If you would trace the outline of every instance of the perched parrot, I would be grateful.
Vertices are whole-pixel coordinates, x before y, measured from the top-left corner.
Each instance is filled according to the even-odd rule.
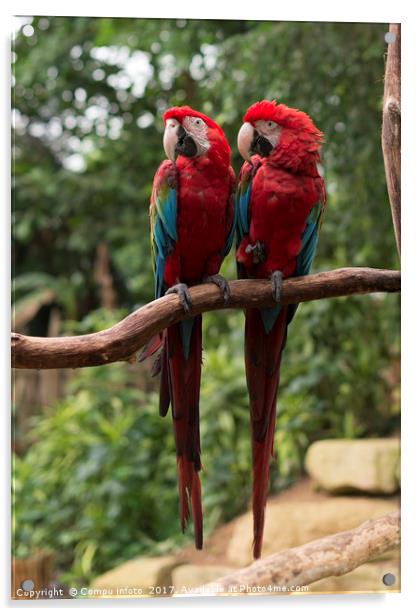
[[[230,147],[222,130],[211,118],[188,107],[172,107],[163,116],[165,127],[163,142],[165,152],[168,158],[161,163],[154,177],[150,208],[151,241],[155,279],[155,298],[171,293],[177,293],[186,313],[190,312],[191,302],[188,286],[211,281],[219,287],[225,301],[229,299],[229,288],[225,279],[218,274],[223,260],[231,249],[235,228],[234,204],[235,176],[230,163]],[[160,372],[160,416],[166,416],[171,402],[177,460],[181,526],[184,531],[190,516],[190,504],[193,521],[196,549],[202,549],[203,529],[200,480],[198,474],[201,468],[199,425],[199,401],[202,357],[202,317],[198,315],[169,327],[162,335],[153,339],[143,353],[141,359],[151,355],[160,347],[160,352],[154,367],[154,374]]]
[[[243,118],[243,124],[238,135],[238,150],[245,160],[240,171],[236,201],[237,217],[237,265],[239,278],[270,278],[272,287],[272,293],[277,305],[270,309],[246,309],[245,336],[245,365],[250,404],[253,470],[252,500],[254,524],[253,558],[260,558],[263,536],[265,507],[268,489],[270,456],[273,452],[277,392],[279,383],[281,358],[286,341],[288,325],[296,312],[297,305],[280,306],[281,283],[283,278],[305,275],[309,273],[316,248],[325,205],[325,187],[317,168],[320,158],[319,149],[324,136],[315,126],[307,114],[274,101],[262,100],[249,107]]]

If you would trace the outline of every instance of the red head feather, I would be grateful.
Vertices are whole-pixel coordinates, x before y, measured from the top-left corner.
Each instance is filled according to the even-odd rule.
[[[311,119],[306,113],[289,107],[283,104],[279,104],[275,101],[262,100],[249,107],[243,118],[243,122],[249,122],[252,124],[258,120],[270,120],[275,122],[281,126],[298,132],[302,131],[310,134],[318,139],[318,142],[322,141],[323,134],[316,128]]]
[[[290,108],[283,104],[279,104],[275,101],[262,100],[250,106],[243,117],[243,121],[254,125],[258,120],[275,121],[281,128],[281,134],[278,144],[269,157],[270,161],[294,170],[303,169],[313,169],[312,165],[319,160],[319,148],[323,140],[323,134],[314,124],[309,116],[305,113],[296,109]]]
[[[212,119],[205,115],[195,110],[188,106],[184,106],[180,107],[173,107],[169,109],[164,113],[163,117],[163,121],[165,124],[168,119],[173,118],[182,123],[183,119],[187,116],[191,116],[201,118],[210,128],[217,129],[222,132],[222,130]]]
[[[211,146],[208,152],[208,157],[224,164],[229,165],[230,163],[230,147],[225,135],[220,126],[209,117],[202,113],[195,110],[188,106],[183,106],[179,107],[173,107],[167,110],[163,115],[164,125],[168,119],[173,118],[182,123],[185,117],[189,116],[201,118],[206,124],[208,128],[208,138],[211,144]]]

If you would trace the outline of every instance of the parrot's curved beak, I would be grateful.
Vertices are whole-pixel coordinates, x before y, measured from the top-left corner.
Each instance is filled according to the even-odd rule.
[[[264,157],[268,156],[273,149],[273,145],[269,139],[255,130],[253,140],[250,147],[250,151]]]
[[[171,118],[166,123],[163,141],[164,150],[168,158],[174,163],[177,155],[182,155],[186,157],[193,157],[197,155],[198,151],[197,145],[191,134],[187,132],[181,124],[176,120]]]
[[[250,153],[251,147],[254,137],[255,130],[253,126],[249,122],[245,122],[239,131],[237,139],[237,143],[238,149],[242,157],[243,158],[251,163],[251,157]]]
[[[177,142],[175,146],[175,153],[182,155],[186,157],[193,157],[197,155],[198,151],[197,145],[191,134],[186,131],[182,125],[179,125],[177,132]]]
[[[245,122],[242,126],[238,134],[237,142],[238,144],[238,149],[242,157],[251,163],[251,154],[257,154],[263,157],[268,156],[273,149],[273,145],[269,139],[257,131],[249,122]]]
[[[178,137],[177,134],[177,130],[180,125],[178,121],[173,118],[171,118],[166,122],[163,140],[163,145],[167,158],[173,162],[175,161],[176,147]]]

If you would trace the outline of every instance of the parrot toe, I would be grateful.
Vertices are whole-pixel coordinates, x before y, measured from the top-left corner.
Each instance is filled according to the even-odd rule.
[[[230,298],[230,288],[228,283],[226,279],[222,276],[218,274],[214,274],[203,279],[203,283],[212,283],[216,285],[220,290],[225,304],[227,304]]]
[[[190,293],[187,285],[183,283],[179,283],[174,285],[167,290],[165,295],[176,293],[177,294],[182,305],[183,309],[185,313],[189,313],[192,307],[192,303]]]
[[[253,265],[257,265],[264,262],[266,258],[266,251],[264,243],[257,240],[254,245],[248,244],[245,249],[245,253],[248,255],[252,255]]]
[[[279,270],[272,272],[272,273],[270,277],[272,289],[272,293],[274,300],[278,303],[280,302],[283,277],[283,273]]]

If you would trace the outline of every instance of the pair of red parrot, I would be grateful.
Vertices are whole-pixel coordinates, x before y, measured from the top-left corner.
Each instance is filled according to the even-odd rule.
[[[208,282],[217,284],[227,304],[229,297],[229,286],[219,272],[223,260],[230,250],[236,232],[237,236],[237,265],[239,278],[270,278],[276,306],[266,309],[247,309],[245,327],[245,364],[250,403],[253,475],[254,558],[260,558],[269,478],[269,463],[273,448],[277,395],[281,357],[286,342],[287,328],[296,311],[297,305],[280,305],[282,278],[309,274],[315,250],[325,202],[325,188],[317,169],[322,134],[306,114],[273,101],[263,100],[252,105],[245,114],[238,136],[238,150],[245,161],[240,171],[237,190],[234,172],[230,164],[230,148],[222,129],[209,117],[186,106],[170,108],[163,116],[165,127],[163,145],[168,159],[162,162],[155,175],[150,206],[151,233],[156,299],[165,294],[177,293],[186,313],[190,312],[191,302],[188,286]],[[183,532],[192,514],[196,549],[202,549],[203,539],[200,470],[199,400],[202,357],[202,319],[201,315],[187,318],[167,329],[150,343],[143,354],[143,358],[161,349],[153,371],[160,374],[160,414],[165,417],[171,403],[177,459],[181,525]]]

